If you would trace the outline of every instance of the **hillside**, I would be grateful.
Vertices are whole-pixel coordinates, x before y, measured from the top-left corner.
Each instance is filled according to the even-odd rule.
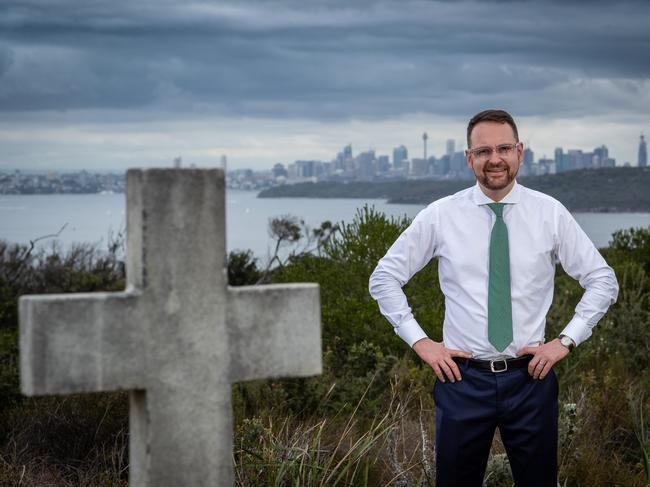
[[[519,180],[524,186],[541,191],[554,197],[559,200],[572,211],[592,212],[650,212],[650,168],[609,168],[598,170],[584,170],[565,172],[560,174],[523,178]],[[262,191],[257,197],[263,198],[284,197],[335,198],[376,198],[385,199],[392,203],[426,204],[439,198],[456,192],[473,184],[467,181],[411,180],[412,181],[334,183],[330,182],[308,183],[279,186]]]

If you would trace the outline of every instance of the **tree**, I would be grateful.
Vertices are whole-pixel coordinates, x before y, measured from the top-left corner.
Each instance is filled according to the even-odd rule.
[[[279,267],[284,267],[290,258],[300,255],[320,254],[323,249],[339,229],[338,225],[334,225],[329,221],[322,222],[320,227],[312,230],[304,221],[295,216],[286,214],[269,220],[268,234],[275,243],[274,252],[257,283],[268,282],[274,263]],[[283,259],[280,255],[281,249],[291,245],[295,246]],[[303,242],[302,246],[299,248],[301,242]]]

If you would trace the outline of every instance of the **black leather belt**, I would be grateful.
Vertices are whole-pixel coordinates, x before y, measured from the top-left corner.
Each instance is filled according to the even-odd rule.
[[[515,358],[507,359],[481,360],[470,358],[453,357],[453,359],[456,363],[469,365],[470,367],[489,370],[495,373],[504,372],[512,368],[519,368],[526,367],[534,355],[525,355]]]

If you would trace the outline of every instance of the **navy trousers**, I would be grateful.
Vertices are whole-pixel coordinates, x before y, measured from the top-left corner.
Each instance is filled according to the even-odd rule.
[[[531,378],[526,367],[512,369],[499,373],[471,367],[465,363],[458,364],[463,381],[449,382],[436,381],[432,392],[436,406],[436,487],[482,487],[490,449],[497,426],[507,453],[516,487],[557,487],[557,456],[558,382],[553,370],[542,380]]]

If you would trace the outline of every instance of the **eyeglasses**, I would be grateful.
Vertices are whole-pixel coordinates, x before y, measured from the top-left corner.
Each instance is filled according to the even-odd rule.
[[[474,149],[470,149],[469,152],[475,157],[482,160],[488,160],[492,155],[495,150],[497,155],[504,158],[510,156],[514,151],[517,147],[519,143],[518,142],[513,144],[503,144],[499,145],[494,148],[490,147],[481,147]]]

